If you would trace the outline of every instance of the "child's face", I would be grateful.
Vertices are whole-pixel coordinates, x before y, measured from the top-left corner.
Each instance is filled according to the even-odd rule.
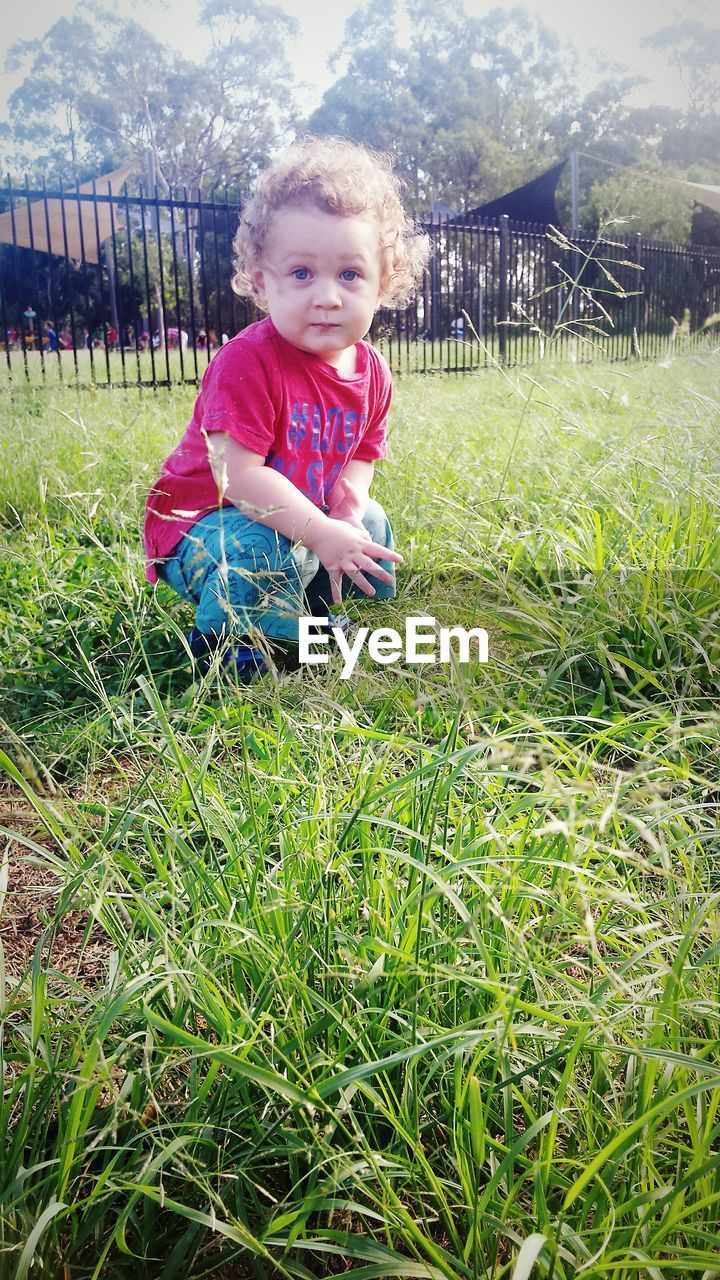
[[[279,333],[293,345],[336,366],[344,366],[346,354],[368,331],[379,302],[381,287],[381,254],[377,224],[371,217],[334,215],[312,206],[283,208],[274,214],[265,242],[261,268],[254,276],[255,285]]]

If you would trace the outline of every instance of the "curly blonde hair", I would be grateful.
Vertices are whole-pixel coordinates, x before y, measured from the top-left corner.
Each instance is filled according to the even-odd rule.
[[[409,303],[421,279],[430,254],[430,240],[406,215],[400,199],[400,181],[393,172],[391,158],[344,139],[307,137],[284,152],[259,178],[254,195],[244,208],[233,244],[235,254],[232,288],[240,296],[247,296],[262,305],[252,277],[260,265],[264,246],[273,214],[284,207],[316,206],[324,211],[341,216],[372,215],[377,219],[383,263],[380,302],[382,306],[404,306]]]

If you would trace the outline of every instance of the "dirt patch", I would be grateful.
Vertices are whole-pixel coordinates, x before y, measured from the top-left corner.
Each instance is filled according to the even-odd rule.
[[[20,840],[0,835],[0,853],[8,858],[8,882],[0,920],[0,934],[8,977],[20,977],[30,965],[39,939],[47,932],[47,939],[43,959],[43,969],[52,969],[73,980],[89,990],[95,989],[103,979],[112,945],[100,927],[92,921],[85,910],[67,910],[58,918],[57,907],[63,884],[58,873],[37,855],[30,853]],[[46,833],[38,828],[38,817],[22,795],[15,796],[6,792],[0,799],[0,826],[29,838],[37,845],[52,847]]]

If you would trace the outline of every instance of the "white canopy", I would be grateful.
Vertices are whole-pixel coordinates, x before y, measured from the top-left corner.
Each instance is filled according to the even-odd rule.
[[[622,164],[588,153],[577,153],[609,168],[622,171],[637,177],[662,185],[670,184],[682,189],[697,202],[715,211],[720,213],[720,186],[688,181],[667,176],[657,173],[644,172]]]
[[[720,186],[715,186],[678,180],[673,180],[675,184],[687,189],[696,201],[719,213],[720,213]]]
[[[78,200],[76,194],[69,194],[63,198],[40,200],[0,215],[0,242],[11,244],[90,263],[99,263],[99,248],[122,223],[118,206],[112,211],[109,203]],[[80,194],[118,195],[135,166],[129,165],[79,186]]]

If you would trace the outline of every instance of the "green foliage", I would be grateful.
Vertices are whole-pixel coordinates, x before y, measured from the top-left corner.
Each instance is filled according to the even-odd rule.
[[[181,641],[192,614],[180,600],[143,582],[139,534],[144,494],[190,413],[192,394],[22,389],[4,400],[0,452],[7,479],[0,528],[0,611],[6,726],[0,751],[9,870],[3,927],[1,1248],[7,1274],[139,1277],[262,1276],[444,1277],[448,1280],[714,1275],[720,1220],[717,955],[719,466],[716,354],[632,367],[543,366],[532,370],[399,381],[388,460],[377,479],[405,558],[397,600],[382,607],[382,622],[400,627],[410,613],[489,629],[490,664],[468,668],[361,667],[344,683],[337,663],[237,688],[216,670],[200,679]],[[35,934],[23,960],[14,912],[22,868],[43,872],[45,908],[34,906]],[[357,616],[378,626],[378,606],[363,601]]]
[[[669,163],[680,176],[695,165],[697,181],[717,181],[717,116],[709,90],[688,113],[668,108],[637,109],[629,101],[641,78],[617,66],[597,66],[597,85],[589,91],[580,88],[578,54],[535,16],[522,8],[494,9],[482,18],[470,17],[462,7],[445,10],[427,0],[395,0],[381,4],[376,1],[357,10],[347,24],[346,35],[334,58],[340,73],[309,120],[310,129],[322,133],[339,133],[393,153],[416,208],[423,213],[437,200],[461,211],[492,199],[521,184],[568,155],[571,148],[589,151],[608,161],[666,173]],[[686,205],[662,188],[651,212],[641,190],[617,178],[616,182],[644,234],[668,240],[686,240],[690,229]],[[600,209],[614,202],[614,186],[589,192],[584,183],[581,224],[588,228],[598,225]],[[561,191],[562,216],[569,222],[569,192]],[[715,42],[710,40],[703,66],[713,65]],[[401,40],[402,16],[411,35]],[[594,186],[604,188],[604,170]],[[585,160],[584,172],[598,172]],[[718,81],[706,76],[708,86]]]
[[[202,62],[183,58],[134,22],[102,8],[55,21],[42,39],[12,46],[8,68],[25,74],[11,99],[11,128],[0,126],[6,168],[55,182],[60,176],[87,179],[133,159],[144,177],[149,167],[161,189],[225,182],[244,197],[269,156],[295,132],[339,133],[392,153],[417,213],[427,213],[435,201],[464,211],[524,183],[578,148],[611,162],[718,183],[717,32],[687,18],[660,30],[647,40],[682,69],[689,97],[687,110],[632,106],[632,94],[642,79],[623,68],[598,62],[588,50],[576,51],[537,16],[522,8],[494,8],[478,19],[461,4],[443,8],[433,0],[368,0],[352,13],[332,62],[337,77],[309,119],[300,119],[298,94],[284,52],[298,28],[280,7],[251,0],[211,0],[199,6],[199,19],[211,39],[211,51]],[[585,172],[581,222],[589,229],[619,188],[642,232],[668,241],[688,238],[686,209],[665,188],[653,209],[644,195],[617,178],[605,189],[605,171],[593,172],[593,192]],[[569,223],[569,194],[561,192],[562,217]],[[586,90],[588,66],[597,83]]]
[[[357,11],[348,22],[345,39],[336,53],[336,64],[345,68],[308,123],[318,133],[341,133],[378,148],[392,151],[417,208],[424,211],[438,198],[465,209],[493,197],[526,178],[529,166],[543,163],[552,139],[551,119],[569,91],[569,52],[542,22],[517,9],[508,14],[498,8],[481,21],[467,16],[462,7],[447,11],[422,0],[404,6],[411,33],[409,44],[399,41],[400,6],[397,0],[390,4],[375,4]]]
[[[185,185],[193,191],[204,183],[227,181],[239,174],[247,188],[288,123],[293,103],[283,45],[296,29],[293,20],[271,5],[260,5],[251,0],[220,0],[206,4],[201,16],[212,37],[212,49],[204,63],[187,60],[149,34],[140,24],[100,8],[85,17],[58,20],[41,40],[17,43],[10,51],[9,66],[26,70],[25,78],[10,100],[12,125],[18,146],[17,162],[31,173],[55,179],[64,175],[84,180],[133,159],[145,176],[148,153],[152,155],[154,176],[161,188]]]
[[[677,243],[687,243],[690,234],[693,200],[681,187],[673,188],[663,181],[669,174],[658,174],[658,181],[644,180],[631,174],[618,173],[593,183],[588,190],[583,210],[582,226],[598,226],[612,221],[618,233],[626,235],[640,233],[646,238]]]
[[[8,70],[16,72],[27,66],[27,77],[9,99],[13,130],[11,136],[17,148],[19,168],[24,172],[44,174],[51,178],[73,177],[83,179],[113,166],[104,164],[110,150],[103,135],[100,153],[91,142],[85,143],[82,134],[82,121],[97,99],[97,87],[100,76],[100,61],[93,28],[85,18],[77,14],[72,17],[58,19],[41,40],[16,42],[11,48],[6,63]]]

